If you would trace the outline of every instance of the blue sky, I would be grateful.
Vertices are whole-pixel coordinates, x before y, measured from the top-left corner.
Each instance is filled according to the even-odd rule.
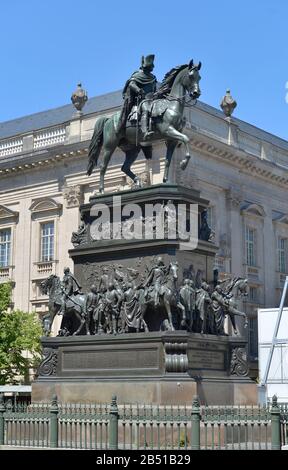
[[[0,121],[5,121],[69,103],[71,94],[80,79],[90,97],[122,88],[125,81],[140,64],[141,54],[156,54],[154,71],[159,81],[171,67],[188,61],[192,58],[202,61],[201,100],[217,108],[228,86],[238,103],[235,116],[288,140],[288,104],[285,99],[288,89],[288,41],[287,36],[288,14],[288,0],[243,0],[239,1],[217,0],[146,0],[141,3],[134,0],[111,1],[83,0],[52,0],[40,2],[33,0],[11,0],[1,2],[1,75],[0,82],[1,98]]]

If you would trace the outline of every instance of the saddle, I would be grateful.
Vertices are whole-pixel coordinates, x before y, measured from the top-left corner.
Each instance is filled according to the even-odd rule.
[[[134,125],[137,121],[140,122],[141,118],[142,105],[144,101],[145,101],[149,113],[152,119],[154,120],[158,118],[162,118],[168,107],[168,100],[164,99],[158,99],[154,100],[147,100],[142,101],[139,105],[140,106],[134,105],[132,108],[128,116],[127,121]]]

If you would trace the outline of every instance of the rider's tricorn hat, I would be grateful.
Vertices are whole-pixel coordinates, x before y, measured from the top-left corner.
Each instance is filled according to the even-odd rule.
[[[149,55],[145,57],[146,56],[142,56],[142,67],[153,66],[154,66],[154,61],[155,55],[151,54],[153,55]]]

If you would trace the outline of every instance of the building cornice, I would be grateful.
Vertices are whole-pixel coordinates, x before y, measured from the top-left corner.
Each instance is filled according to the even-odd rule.
[[[263,180],[277,184],[284,188],[288,189],[288,168],[280,166],[273,162],[262,159],[243,150],[241,148],[226,144],[210,136],[205,135],[198,131],[188,129],[184,131],[191,137],[190,144],[193,150],[201,152],[208,156],[220,161],[233,163],[233,166],[250,176],[255,176]]]
[[[249,176],[254,176],[287,189],[288,187],[288,166],[287,168],[269,160],[262,159],[236,146],[230,145],[202,132],[198,129],[185,128],[185,132],[190,136],[190,143],[192,150],[202,153],[213,159],[229,163]],[[5,157],[0,159],[0,178],[23,172],[27,172],[44,167],[50,167],[60,163],[66,160],[87,156],[90,139],[81,142],[55,146],[54,147],[37,151]]]

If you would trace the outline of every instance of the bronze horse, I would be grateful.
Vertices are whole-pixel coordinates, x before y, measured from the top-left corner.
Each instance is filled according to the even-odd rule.
[[[65,311],[65,315],[63,317],[61,325],[61,330],[64,330],[70,333],[73,331],[72,335],[78,335],[81,331],[85,323],[86,325],[86,333],[88,334],[87,328],[88,328],[85,316],[85,295],[81,294],[78,294],[67,300]],[[52,274],[48,278],[41,282],[40,287],[44,295],[49,295],[49,301],[48,305],[49,311],[48,315],[44,318],[45,332],[48,336],[50,334],[52,325],[55,315],[61,311],[63,292],[61,285],[61,281],[59,277]],[[74,321],[76,316],[76,323]]]
[[[201,94],[199,85],[201,62],[195,66],[192,59],[189,64],[178,66],[174,68],[166,74],[152,104],[152,116],[155,116],[154,123],[154,133],[150,142],[161,139],[165,140],[167,146],[165,168],[163,182],[168,182],[170,165],[174,150],[178,144],[185,144],[186,156],[180,163],[182,170],[186,168],[190,158],[189,147],[189,138],[181,132],[185,124],[183,117],[184,110],[186,103],[186,92],[190,95],[191,99],[196,100]],[[135,185],[140,187],[141,183],[137,175],[130,169],[141,149],[147,159],[152,159],[152,146],[145,143],[141,144],[142,133],[136,122],[126,122],[126,128],[119,132],[116,131],[120,115],[120,110],[110,117],[102,116],[96,122],[93,136],[90,144],[88,156],[89,160],[87,170],[87,175],[91,175],[93,169],[97,164],[101,149],[103,146],[103,158],[100,168],[100,181],[99,192],[104,193],[104,180],[108,164],[117,146],[125,153],[126,157],[121,170],[134,181]]]
[[[178,315],[179,311],[181,316],[180,323],[180,327],[184,327],[186,324],[186,317],[185,308],[179,300],[177,285],[178,275],[178,262],[170,262],[170,263],[165,276],[165,280],[161,288],[159,299],[159,305],[155,306],[155,295],[153,289],[148,288],[148,297],[142,289],[142,295],[139,296],[139,301],[142,318],[145,320],[147,310],[150,306],[154,309],[161,309],[165,316],[162,326],[166,329],[173,331],[175,328],[173,324],[172,314],[173,310]]]

